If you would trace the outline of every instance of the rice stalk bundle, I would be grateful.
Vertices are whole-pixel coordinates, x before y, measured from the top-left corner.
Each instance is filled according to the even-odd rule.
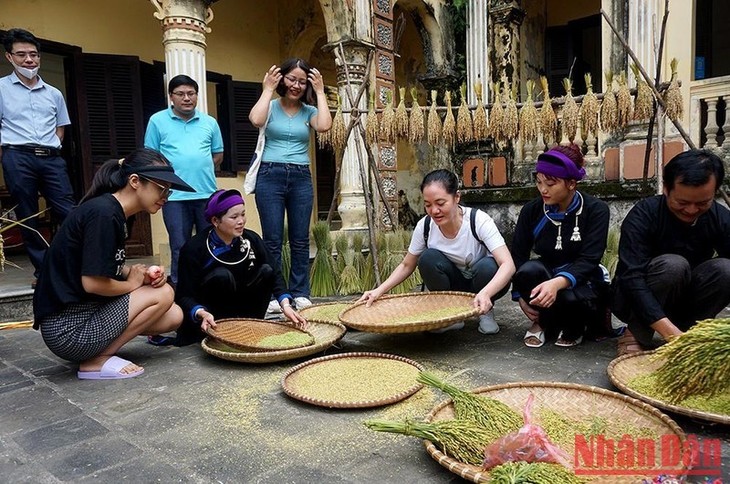
[[[343,295],[349,295],[363,292],[362,281],[359,273],[354,261],[358,255],[348,248],[346,252],[342,253],[343,267],[339,274],[338,294]],[[338,262],[340,257],[338,254]]]
[[[443,452],[459,461],[478,466],[482,464],[484,458],[483,453],[486,446],[493,440],[488,431],[471,421],[465,420],[442,420],[430,423],[407,420],[403,422],[399,422],[373,419],[363,423],[371,430],[382,432],[396,433],[428,440],[434,442]]]
[[[495,141],[500,142],[504,139],[503,131],[504,125],[504,109],[502,105],[501,89],[499,81],[493,84],[494,97],[493,95],[494,100],[490,114],[489,129],[489,134]]]
[[[374,288],[376,282],[373,261],[372,251],[370,251],[364,260],[364,264],[363,269],[361,273],[362,284],[365,290],[369,290]]]
[[[539,112],[540,131],[542,132],[544,141],[548,146],[553,143],[556,137],[557,129],[557,116],[552,105],[552,101],[550,95],[548,81],[545,76],[541,76],[540,80],[543,93],[543,104]]]
[[[332,147],[332,129],[331,129],[324,132],[320,132],[316,133],[317,142],[319,149],[326,149]]]
[[[445,93],[446,113],[443,125],[442,138],[447,148],[452,149],[454,148],[456,141],[456,121],[453,112],[451,98],[451,93],[448,89]]]
[[[563,85],[566,91],[565,98],[565,102],[563,106],[561,124],[563,136],[572,142],[577,134],[577,128],[579,116],[579,109],[572,94],[572,81],[568,78],[563,78]]]
[[[699,322],[685,333],[673,339],[657,350],[653,358],[662,359],[666,362],[655,372],[657,380],[670,396],[670,400],[675,402],[693,395],[712,396],[730,389],[730,327],[730,319],[708,319]]]
[[[602,258],[601,263],[608,271],[612,279],[615,273],[616,267],[618,263],[618,245],[620,238],[620,230],[614,226],[609,229],[606,249]]]
[[[468,143],[474,140],[474,132],[471,114],[466,99],[466,84],[462,84],[461,89],[460,87],[461,100],[457,116],[457,139],[459,143]]]
[[[603,131],[608,133],[615,131],[618,127],[618,109],[616,96],[613,90],[613,74],[610,70],[605,73],[606,85],[603,95],[600,112],[600,124]]]
[[[441,119],[436,109],[437,105],[437,90],[431,90],[431,105],[429,109],[427,120],[428,129],[427,134],[428,144],[434,147],[439,144],[441,138],[443,126]]]
[[[396,137],[407,139],[408,137],[409,119],[405,103],[406,92],[406,88],[402,87],[399,90],[400,99],[395,115],[395,133]]]
[[[527,98],[520,111],[519,116],[519,124],[520,138],[526,142],[534,142],[537,140],[538,130],[538,113],[533,101],[533,94],[535,83],[532,79],[526,82],[527,94]]]
[[[420,143],[423,139],[425,133],[424,120],[424,115],[421,107],[418,103],[418,96],[416,86],[411,89],[411,96],[412,100],[410,117],[409,122],[409,130],[408,139],[411,144]]]
[[[389,92],[387,96],[387,102],[382,114],[380,122],[380,139],[385,142],[391,144],[396,142],[396,126],[395,113],[393,105],[392,93]]]
[[[674,401],[670,399],[671,394],[664,387],[659,384],[655,373],[649,373],[632,378],[627,382],[627,386],[645,396],[669,403],[686,408],[719,415],[730,416],[730,389],[712,396],[702,395],[692,395],[683,399]]]
[[[474,90],[477,100],[477,105],[473,113],[473,129],[474,139],[479,140],[483,140],[487,138],[489,134],[489,129],[486,111],[483,102],[483,87],[480,79],[478,79],[474,86]]]
[[[317,297],[321,297],[334,295],[336,290],[337,282],[335,278],[335,264],[332,255],[332,243],[330,237],[330,231],[329,224],[325,221],[320,221],[315,224],[312,229],[312,234],[317,250],[310,272],[310,287],[311,295]]]
[[[516,92],[517,86],[515,83],[510,90],[508,89],[507,101],[505,109],[503,125],[503,135],[506,141],[515,139],[519,133],[519,116],[518,109],[516,105],[516,98],[517,94]]]
[[[559,464],[537,462],[533,463],[521,461],[517,462],[507,462],[489,470],[490,484],[581,484],[587,481],[577,476],[574,472]]]
[[[288,226],[284,224],[283,233],[283,241],[281,255],[281,269],[282,275],[288,287],[289,278],[290,276],[291,264],[291,247],[289,242],[288,233]]]
[[[521,415],[502,402],[497,400],[465,391],[446,383],[430,372],[421,372],[417,378],[418,382],[440,390],[452,397],[456,419],[473,421],[488,432],[492,441],[496,439],[521,428],[523,424],[523,419]]]
[[[346,145],[347,141],[345,137],[346,133],[346,129],[342,109],[341,97],[338,94],[338,108],[332,122],[331,135],[331,142],[332,146],[336,152],[344,149]]]
[[[618,80],[619,88],[617,94],[618,125],[622,128],[626,126],[633,118],[633,102],[628,84],[626,73],[622,72],[619,75]]]
[[[666,108],[666,114],[673,120],[677,120],[683,117],[683,101],[681,92],[678,83],[678,73],[677,75],[678,60],[674,57],[670,64],[672,74],[671,77],[670,84],[664,96]]]
[[[352,248],[354,256],[353,264],[357,271],[361,286],[364,290],[365,287],[373,287],[371,286],[365,286],[363,277],[365,269],[365,257],[362,252],[363,248],[363,235],[360,233],[355,233],[352,238]]]
[[[339,274],[344,269],[345,265],[345,260],[344,255],[348,252],[349,248],[349,242],[347,236],[343,233],[339,233],[335,238],[335,250],[337,255],[336,264],[337,269]]]
[[[637,83],[637,92],[634,104],[634,119],[636,120],[643,121],[649,119],[653,112],[653,99],[651,91],[648,85],[639,72],[638,66],[632,63],[631,68]]]
[[[368,109],[368,113],[366,117],[365,130],[367,145],[375,145],[378,141],[379,125],[378,116],[375,110],[374,91],[370,93]]]
[[[591,75],[589,72],[584,75],[587,91],[584,97],[580,108],[582,127],[583,138],[585,139],[590,135],[596,135],[598,127],[598,119],[600,108],[600,104],[593,90]]]

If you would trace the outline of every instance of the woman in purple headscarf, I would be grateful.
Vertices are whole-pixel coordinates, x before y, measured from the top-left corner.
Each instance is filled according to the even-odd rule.
[[[179,346],[200,341],[209,327],[215,328],[217,319],[236,317],[260,319],[264,317],[272,294],[281,305],[285,316],[297,326],[305,326],[306,320],[297,313],[291,305],[292,297],[288,292],[281,273],[273,269],[272,259],[259,235],[245,227],[246,219],[246,209],[240,192],[236,190],[217,190],[207,201],[204,213],[211,227],[191,238],[183,247],[180,252],[176,301],[183,310],[184,318],[174,343]]]
[[[540,196],[526,204],[520,212],[513,239],[512,252],[517,271],[513,277],[513,300],[518,301],[522,310],[532,324],[524,338],[524,344],[529,347],[541,347],[545,341],[545,332],[557,334],[556,346],[571,347],[581,343],[586,329],[598,333],[606,317],[606,304],[608,292],[607,275],[599,264],[605,251],[609,221],[609,209],[605,202],[578,191],[577,184],[585,175],[583,155],[576,145],[555,147],[538,156],[534,177]],[[530,260],[531,251],[539,257]]]

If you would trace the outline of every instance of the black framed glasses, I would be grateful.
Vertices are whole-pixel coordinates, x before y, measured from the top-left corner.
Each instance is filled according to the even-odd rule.
[[[160,193],[160,198],[167,198],[172,194],[173,190],[171,187],[167,187],[147,177],[138,174],[138,177],[147,181],[157,186],[161,190]]]

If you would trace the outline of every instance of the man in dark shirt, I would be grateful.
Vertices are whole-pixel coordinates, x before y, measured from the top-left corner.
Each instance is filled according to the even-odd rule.
[[[632,353],[650,347],[655,331],[666,341],[684,332],[699,320],[714,317],[730,303],[730,210],[714,201],[716,193],[724,178],[723,161],[713,153],[703,150],[690,150],[674,157],[664,168],[664,183],[663,194],[639,201],[628,214],[622,224],[618,263],[614,285],[613,313],[628,324],[628,329],[619,342],[619,354]]]

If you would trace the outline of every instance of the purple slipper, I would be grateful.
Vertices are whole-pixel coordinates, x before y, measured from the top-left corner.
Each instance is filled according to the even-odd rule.
[[[78,371],[77,375],[79,379],[99,380],[114,379],[125,379],[135,377],[143,373],[145,369],[141,369],[135,372],[129,373],[121,373],[121,370],[132,362],[113,355],[103,365],[100,371]]]

